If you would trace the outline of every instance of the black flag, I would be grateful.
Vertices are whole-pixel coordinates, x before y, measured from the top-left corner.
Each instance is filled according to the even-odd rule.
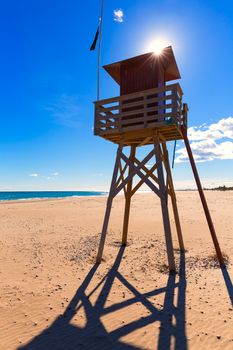
[[[94,51],[96,47],[96,45],[99,35],[99,26],[98,26],[95,36],[95,37],[92,44],[90,48],[90,51]]]

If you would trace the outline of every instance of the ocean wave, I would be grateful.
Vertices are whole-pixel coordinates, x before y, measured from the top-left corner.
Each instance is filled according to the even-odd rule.
[[[0,192],[0,202],[11,201],[25,201],[40,200],[57,199],[81,197],[94,197],[103,196],[107,194],[107,192],[82,191],[37,191],[33,192],[29,191],[28,192],[24,191],[21,192]]]

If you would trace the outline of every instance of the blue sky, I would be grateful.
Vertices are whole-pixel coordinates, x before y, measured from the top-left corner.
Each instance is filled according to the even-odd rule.
[[[0,20],[0,40],[1,44],[0,67],[1,84],[0,89],[0,113],[1,117],[0,138],[0,190],[58,190],[68,189],[72,190],[87,189],[106,190],[109,186],[115,156],[116,146],[93,135],[93,102],[96,97],[96,76],[97,54],[89,51],[98,22],[100,1],[54,0],[9,0],[1,3]],[[102,64],[106,64],[148,51],[149,44],[154,40],[162,38],[173,47],[182,77],[181,84],[184,94],[184,99],[189,105],[190,110],[189,114],[190,138],[204,185],[233,184],[233,104],[232,91],[233,71],[232,67],[233,47],[233,1],[186,1],[166,0],[162,1],[148,0],[105,0],[102,57]],[[192,174],[183,149],[183,144],[179,143],[177,150],[177,160],[174,171],[174,177],[177,187],[192,187]],[[119,94],[118,86],[102,71],[101,76],[101,98],[111,97]],[[114,9],[123,11],[122,21],[114,21]]]

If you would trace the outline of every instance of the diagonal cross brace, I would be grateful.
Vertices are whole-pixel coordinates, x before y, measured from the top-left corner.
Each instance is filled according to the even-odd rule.
[[[129,175],[125,178],[125,179],[113,192],[113,197],[115,197],[123,188],[128,182],[130,180],[136,175],[137,171],[140,171],[140,166],[135,167],[129,160],[122,152],[122,150],[119,150],[121,154],[120,153],[120,157],[125,161],[125,163],[129,165],[129,167],[133,166],[133,168]],[[154,154],[154,150],[152,150],[144,159],[144,160],[140,163],[144,165],[151,159]]]
[[[153,173],[157,168],[157,163],[155,163],[151,169],[148,169],[145,165],[141,165],[142,164],[141,163],[136,157],[135,160],[134,160],[136,164],[141,166],[142,170],[143,170],[157,183],[159,183],[158,179]]]
[[[121,183],[120,182],[124,180],[123,174],[124,175],[126,170],[128,166],[126,163],[125,165],[121,172],[117,181],[116,182],[116,187],[119,187],[117,186]],[[121,163],[122,162],[118,163],[121,164]]]
[[[144,181],[144,179],[141,179],[135,186],[132,190],[131,195],[132,197],[138,189],[143,185]],[[145,175],[147,178],[152,177],[153,172],[156,170],[157,166],[157,164],[154,164],[152,168],[146,172],[146,175]]]
[[[134,172],[133,176],[136,175],[138,175],[152,190],[153,191],[161,198],[161,191],[148,179],[147,174],[143,174],[140,169],[147,161],[145,162],[146,157],[140,165],[136,166],[132,163],[130,161],[122,152],[121,158],[133,169],[132,171]],[[151,151],[154,153],[154,150]]]
[[[120,177],[118,178],[122,180],[123,183],[124,179],[124,173],[122,167],[121,160],[119,163]],[[125,197],[126,197],[127,189],[126,191],[126,186],[123,187]]]

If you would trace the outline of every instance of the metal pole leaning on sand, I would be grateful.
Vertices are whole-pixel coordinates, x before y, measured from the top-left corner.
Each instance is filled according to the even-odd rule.
[[[187,151],[195,179],[199,193],[203,207],[207,221],[212,238],[215,247],[216,253],[219,263],[221,267],[225,267],[225,265],[221,250],[219,244],[215,230],[209,210],[204,193],[202,187],[200,180],[195,163],[192,152],[187,135],[187,134],[186,130],[182,127],[182,131],[183,137]]]

